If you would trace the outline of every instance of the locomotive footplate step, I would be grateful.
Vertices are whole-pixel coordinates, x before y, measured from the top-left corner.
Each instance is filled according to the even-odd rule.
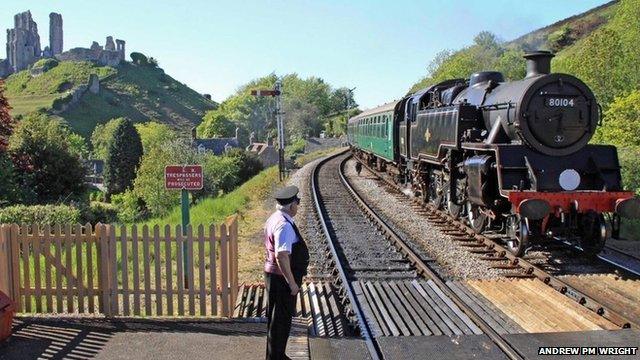
[[[310,359],[341,359],[364,360],[371,359],[364,340],[359,338],[327,338],[309,337],[309,355]]]
[[[519,334],[504,335],[504,338],[521,354],[527,359],[544,358],[549,358],[549,356],[538,355],[542,347],[559,347],[566,348],[579,347],[596,348],[634,347],[637,349],[640,345],[640,331],[636,330],[600,330],[596,331],[570,332],[539,333]],[[609,359],[618,358],[631,359],[640,359],[640,352],[636,351],[636,355],[608,355],[589,356],[587,355],[552,355],[553,359],[569,359],[586,358]]]
[[[507,359],[503,352],[485,335],[468,335],[446,336],[439,336],[388,337],[377,338],[385,360],[406,359],[469,359],[473,358],[484,359]]]

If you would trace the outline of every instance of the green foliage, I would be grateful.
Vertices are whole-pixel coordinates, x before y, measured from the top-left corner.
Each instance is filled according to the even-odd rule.
[[[53,58],[44,58],[39,60],[33,64],[32,69],[42,69],[44,73],[45,72],[59,65],[59,61]]]
[[[482,71],[493,70],[505,72],[507,77],[518,74],[514,69],[519,62],[525,63],[514,56],[517,53],[509,53],[506,55],[507,50],[498,40],[496,36],[489,32],[483,31],[478,34],[474,39],[474,44],[456,52],[445,51],[438,54],[428,67],[429,74],[417,83],[411,88],[410,92],[414,92],[420,89],[445,80],[458,78],[467,79],[472,73]]]
[[[97,124],[102,124],[113,118],[125,117],[136,123],[152,121],[164,124],[186,136],[192,127],[200,123],[205,112],[216,107],[216,103],[206,99],[202,95],[164,73],[163,69],[144,66],[136,66],[129,63],[122,63],[117,69],[117,74],[101,81],[101,90],[99,94],[86,93],[74,107],[61,114],[76,132],[86,137],[90,136]]]
[[[349,89],[345,88],[334,89],[322,79],[315,77],[304,79],[299,78],[297,74],[289,74],[282,77],[283,89],[283,108],[287,125],[287,137],[292,140],[309,136],[317,136],[322,129],[323,119],[331,114],[344,110],[348,101],[350,106],[357,106]],[[231,132],[236,127],[240,128],[242,134],[254,133],[259,142],[276,136],[276,126],[273,114],[275,105],[273,98],[250,96],[251,90],[272,89],[277,79],[275,73],[271,75],[256,79],[241,87],[236,94],[228,98],[216,109],[208,113],[198,128],[198,133],[205,137],[226,136],[234,136]],[[246,137],[242,135],[239,139],[246,146]]]
[[[251,153],[241,149],[232,149],[223,156],[226,158],[232,159],[235,164],[237,170],[236,171],[239,183],[243,183],[251,178],[257,174],[262,170],[263,166],[258,157]],[[233,186],[237,185],[237,183]]]
[[[548,46],[551,51],[557,52],[568,46],[572,44],[575,40],[572,35],[572,31],[571,27],[567,26],[563,26],[563,27],[555,31],[548,36],[547,41]]]
[[[82,195],[84,191],[84,177],[85,171],[76,152],[72,150],[70,138],[71,132],[60,120],[49,117],[42,113],[34,113],[20,120],[9,142],[9,151],[18,169],[18,183],[25,192],[23,201],[27,203],[47,203],[72,199]]]
[[[80,210],[74,207],[65,205],[34,205],[30,206],[22,205],[16,205],[0,209],[0,223],[33,224],[45,225],[68,224],[72,224],[79,223],[81,219],[81,214]]]
[[[554,59],[553,64],[555,71],[564,72],[577,76],[590,86],[605,109],[616,97],[624,95],[640,87],[640,49],[637,45],[640,41],[640,28],[628,25],[640,23],[640,0],[622,0],[619,5],[609,23],[605,24],[585,38],[564,50]]]
[[[69,133],[68,139],[69,145],[69,151],[78,158],[83,159],[89,159],[89,151],[85,139],[81,136],[77,134],[73,133]]]
[[[306,140],[302,139],[297,139],[292,142],[292,143],[287,145],[285,148],[285,157],[289,158],[295,156],[295,155],[304,153],[305,146],[306,144]]]
[[[140,163],[143,152],[140,136],[129,119],[124,119],[118,123],[113,133],[113,138],[109,143],[107,157],[105,161],[104,174],[104,182],[107,189],[107,195],[121,193],[131,187],[136,175],[136,170]]]
[[[197,154],[193,150],[188,144],[182,141],[177,140],[165,144],[164,146],[154,147],[144,154],[137,172],[134,184],[134,191],[137,197],[141,198],[144,202],[146,207],[153,216],[160,216],[165,214],[174,206],[178,203],[180,195],[178,191],[169,191],[165,189],[164,174],[164,169],[166,165],[184,164],[195,164],[194,160]]]
[[[246,208],[250,201],[266,199],[272,192],[275,187],[281,186],[278,180],[278,172],[277,167],[270,167],[252,178],[243,184],[232,192],[216,198],[208,198],[201,201],[191,208],[191,225],[195,227],[202,225],[208,226],[210,224],[224,220],[226,217],[236,213],[242,213]],[[146,224],[150,226],[167,224],[176,225],[181,223],[181,217],[180,206],[176,206],[177,201],[170,211],[166,215],[149,220]]]
[[[202,136],[209,138],[214,138],[231,137],[235,135],[235,129],[234,125],[230,119],[226,117],[223,111],[212,110],[206,113],[203,119],[203,123],[206,123],[205,132]]]
[[[111,204],[102,202],[92,201],[87,208],[83,210],[82,219],[83,223],[88,222],[92,224],[102,223],[107,224],[114,223],[118,221],[118,213],[124,209],[122,207],[118,206],[114,203]],[[122,195],[118,194],[113,196],[115,198]]]
[[[148,121],[150,122],[134,124],[136,129],[140,135],[144,153],[148,153],[153,148],[164,145],[164,144],[178,139],[178,135],[175,131],[165,124],[160,123],[153,121]]]
[[[62,110],[64,106],[65,105],[69,103],[72,99],[74,97],[70,93],[65,95],[64,96],[55,98],[53,102],[52,103],[51,107],[56,110]]]
[[[91,136],[91,143],[93,148],[92,152],[93,158],[97,159],[106,160],[110,143],[113,138],[115,129],[125,120],[122,118],[116,118],[111,120],[104,124],[97,124]]]
[[[6,79],[7,91],[7,95],[10,100],[19,97],[31,95],[38,95],[59,94],[61,89],[65,91],[76,86],[86,84],[88,79],[91,74],[97,74],[101,79],[116,73],[116,69],[109,67],[100,67],[90,62],[84,62],[64,61],[38,77],[31,77],[29,70],[25,70],[11,75]]]
[[[149,64],[148,58],[143,54],[138,52],[132,52],[130,55],[131,58],[133,63],[137,65],[146,66]]]
[[[111,199],[113,207],[116,209],[116,213],[117,220],[121,223],[132,223],[140,219],[141,215],[140,202],[138,197],[132,190],[128,190],[120,194],[114,194]]]
[[[619,161],[620,161],[623,184],[625,188],[636,192],[640,197],[640,160],[640,146],[628,146],[626,147],[619,147],[618,150]]]
[[[640,146],[640,90],[635,90],[627,96],[616,98],[608,108],[604,115],[604,125],[598,129],[594,141],[602,143],[612,144],[623,147],[626,146]]]
[[[0,207],[15,203],[20,199],[20,191],[16,183],[15,173],[13,164],[7,153],[3,151],[0,151]]]

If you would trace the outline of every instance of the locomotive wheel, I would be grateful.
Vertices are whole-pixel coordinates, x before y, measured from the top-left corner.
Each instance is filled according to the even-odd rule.
[[[458,219],[459,218],[462,211],[462,205],[459,205],[455,203],[452,199],[452,195],[450,189],[450,185],[448,181],[445,185],[445,198],[446,202],[445,203],[448,211],[450,215],[456,219]]]
[[[603,248],[607,239],[611,235],[611,230],[604,216],[593,211],[590,211],[582,216],[581,225],[581,231],[579,244],[586,256],[594,256],[600,252]]]
[[[488,218],[486,214],[482,213],[480,207],[471,203],[467,201],[466,206],[467,217],[469,224],[474,231],[481,234],[484,230],[488,222]]]
[[[511,215],[508,220],[508,234],[510,238],[506,242],[507,249],[516,256],[522,256],[530,244],[532,237],[530,229],[525,220],[516,215]]]
[[[435,208],[439,209],[442,207],[443,203],[443,196],[442,194],[438,192],[438,188],[437,184],[433,181],[430,181],[428,187],[428,192],[427,196],[429,203],[431,203]]]

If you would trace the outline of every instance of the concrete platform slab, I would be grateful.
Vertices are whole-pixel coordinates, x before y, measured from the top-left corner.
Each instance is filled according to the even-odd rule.
[[[518,351],[528,359],[546,358],[561,359],[593,358],[602,359],[640,359],[640,351],[634,355],[615,356],[561,355],[556,355],[550,356],[538,355],[540,347],[634,347],[637,349],[640,345],[640,331],[634,330],[599,330],[599,331],[547,333],[513,334],[504,336]]]
[[[264,359],[266,346],[266,323],[213,319],[180,320],[172,319],[142,319],[34,318],[17,318],[14,323],[14,333],[7,341],[0,344],[0,360],[54,358],[133,359]],[[308,359],[308,350],[305,325],[295,326],[287,351],[293,359]],[[299,330],[305,332],[302,337]]]
[[[469,359],[473,358],[480,359],[507,359],[502,351],[485,335],[463,335],[459,336],[425,336],[403,337],[379,337],[378,341],[384,355],[385,360],[404,359]]]
[[[357,338],[329,338],[309,337],[309,352],[310,358],[314,360],[335,359],[365,360],[369,360],[370,356],[366,347],[364,340]]]

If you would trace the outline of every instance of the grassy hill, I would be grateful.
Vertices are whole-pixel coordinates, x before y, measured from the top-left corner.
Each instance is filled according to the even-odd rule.
[[[553,40],[555,35],[556,37],[565,32],[567,37],[565,46],[570,44],[577,40],[585,37],[604,24],[608,22],[613,15],[618,5],[619,0],[614,0],[607,3],[589,10],[583,13],[575,15],[539,29],[533,31],[506,43],[507,47],[516,47],[528,51],[542,49],[549,49],[549,37]]]
[[[159,68],[135,65],[127,62],[115,68],[98,66],[90,62],[57,62],[50,60],[41,60],[30,69],[9,76],[6,80],[6,94],[13,109],[12,115],[17,116],[43,108],[51,109],[55,100],[67,96],[73,88],[87,83],[90,74],[97,74],[101,80],[99,94],[86,93],[77,105],[57,115],[66,120],[74,131],[88,138],[96,125],[117,117],[127,117],[136,122],[152,120],[167,124],[174,128],[187,133],[191,127],[199,124],[205,112],[215,108],[217,104],[205,98],[200,94],[174,79]]]
[[[437,55],[432,61],[428,68],[428,74],[417,82],[410,88],[409,92],[414,92],[434,83],[453,78],[466,78],[473,72],[489,70],[501,71],[507,79],[521,79],[524,75],[525,61],[522,57],[525,52],[533,50],[551,50],[560,58],[567,52],[610,22],[620,5],[619,1],[615,0],[580,14],[568,18],[534,31],[508,42],[500,42],[496,36],[487,32],[481,32],[476,37],[473,44],[457,51],[444,51]]]

